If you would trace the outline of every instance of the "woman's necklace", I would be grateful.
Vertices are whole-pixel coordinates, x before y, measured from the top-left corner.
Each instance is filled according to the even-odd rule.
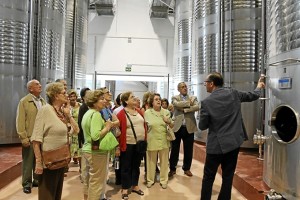
[[[62,113],[61,109],[57,110],[52,104],[52,106],[54,109],[56,113],[56,114],[60,120],[66,124],[69,122],[67,121],[65,116],[63,112]]]

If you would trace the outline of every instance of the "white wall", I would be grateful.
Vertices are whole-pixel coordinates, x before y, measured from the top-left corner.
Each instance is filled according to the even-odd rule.
[[[149,17],[149,0],[118,0],[116,10],[115,16],[98,16],[95,14],[90,14],[89,18],[88,35],[88,73],[93,73],[96,71],[100,74],[125,74],[136,75],[159,76],[166,76],[172,73],[174,33],[174,18],[164,19],[153,19]],[[125,72],[125,67],[130,63],[132,66],[132,72]]]

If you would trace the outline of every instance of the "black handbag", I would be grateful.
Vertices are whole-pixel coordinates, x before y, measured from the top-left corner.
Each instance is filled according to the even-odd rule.
[[[147,141],[143,140],[141,140],[137,141],[137,137],[131,120],[125,109],[124,110],[125,114],[126,114],[128,119],[129,119],[131,126],[136,142],[136,151],[141,154],[145,154],[147,150]]]

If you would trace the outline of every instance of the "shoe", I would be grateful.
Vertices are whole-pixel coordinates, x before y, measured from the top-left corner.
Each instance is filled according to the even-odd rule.
[[[144,194],[145,193],[141,190],[132,190],[132,192],[137,193],[139,195],[143,196]]]
[[[128,194],[122,194],[122,200],[128,200],[129,199]]]
[[[29,187],[24,187],[23,190],[24,193],[29,194],[31,193],[31,188]]]
[[[186,170],[185,172],[184,170],[184,174],[190,177],[193,176],[193,175],[190,170]]]
[[[163,189],[167,189],[167,184],[160,184]]]
[[[38,187],[38,181],[36,180],[34,180],[32,184],[32,187]]]
[[[154,184],[155,183],[147,183],[147,188],[151,188]]]
[[[168,174],[168,177],[173,177],[176,173],[176,171],[172,170],[170,170]]]
[[[116,178],[115,185],[121,185],[121,180],[117,179]]]

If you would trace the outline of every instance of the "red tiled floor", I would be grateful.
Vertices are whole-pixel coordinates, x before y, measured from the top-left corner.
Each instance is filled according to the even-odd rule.
[[[22,156],[21,151],[21,145],[19,144],[11,144],[9,145],[0,145],[0,181],[0,189],[21,175]]]

